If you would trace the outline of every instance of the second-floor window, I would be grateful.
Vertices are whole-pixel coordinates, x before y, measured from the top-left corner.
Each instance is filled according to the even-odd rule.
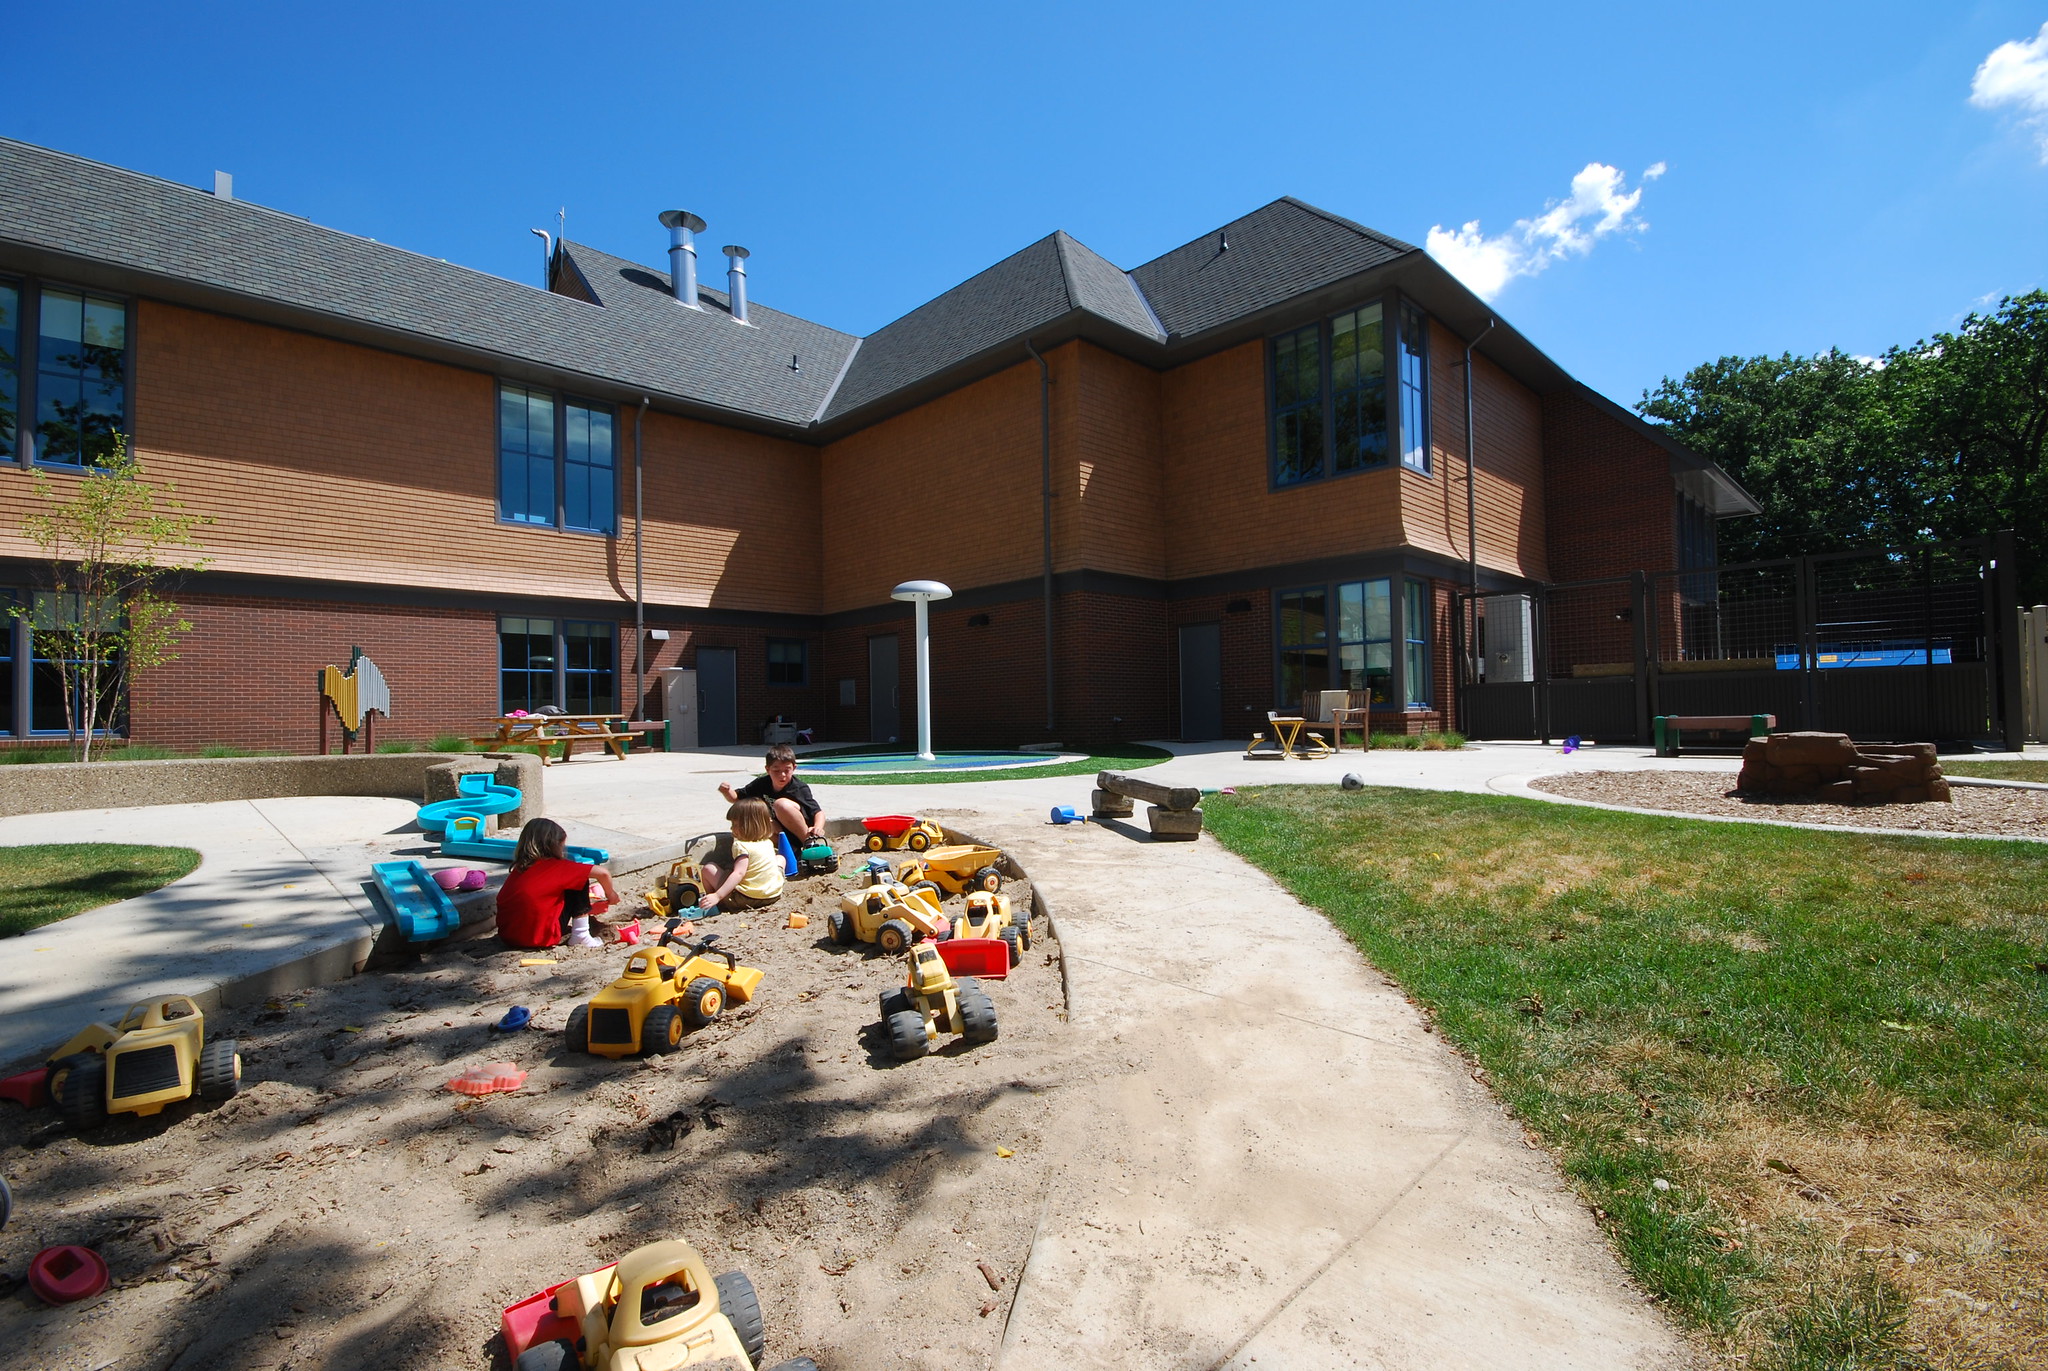
[[[617,530],[613,410],[546,391],[503,384],[499,392],[499,517],[505,521],[609,534]]]
[[[0,459],[14,459],[17,455],[16,441],[19,389],[20,292],[18,286],[0,280]]]
[[[1375,301],[1274,338],[1270,347],[1272,484],[1281,488],[1333,476],[1379,468],[1387,462],[1394,437],[1388,392],[1388,349],[1391,342],[1385,304]],[[1407,407],[1406,370],[1402,371],[1402,432],[1426,434],[1425,421]],[[1420,312],[1402,305],[1402,319],[1422,320]],[[1403,368],[1409,361],[1404,341]]]
[[[1428,404],[1427,320],[1421,311],[1404,302],[1401,309],[1399,354],[1400,418],[1403,466],[1425,474],[1431,471]]]

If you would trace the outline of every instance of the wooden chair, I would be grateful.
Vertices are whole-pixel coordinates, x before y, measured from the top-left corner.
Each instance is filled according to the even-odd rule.
[[[1321,691],[1303,691],[1299,716],[1305,721],[1302,727],[1303,734],[1313,738],[1314,733],[1321,732],[1329,734],[1328,751],[1340,751],[1342,746],[1341,726],[1334,718],[1325,717]]]
[[[1348,691],[1346,706],[1332,710],[1332,721],[1336,724],[1335,739],[1338,750],[1342,748],[1342,731],[1354,727],[1361,733],[1361,750],[1370,750],[1370,715],[1371,691]]]

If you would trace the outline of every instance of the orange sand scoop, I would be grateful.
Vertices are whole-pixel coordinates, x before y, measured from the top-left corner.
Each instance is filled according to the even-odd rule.
[[[792,913],[789,917],[787,928],[796,929],[807,928],[809,921],[808,915],[803,913]]]
[[[509,1062],[496,1062],[477,1067],[449,1081],[446,1088],[466,1095],[481,1096],[500,1091],[512,1091],[518,1089],[527,1078],[528,1073]]]

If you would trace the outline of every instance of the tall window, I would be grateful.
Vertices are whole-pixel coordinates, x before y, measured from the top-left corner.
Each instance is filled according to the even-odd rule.
[[[0,459],[14,459],[17,455],[16,438],[20,381],[19,374],[20,292],[16,285],[0,280]],[[6,726],[11,729],[11,714],[6,717]]]
[[[558,397],[550,392],[505,384],[499,390],[499,513],[506,521],[604,533],[616,532],[615,446],[612,410]]]
[[[1382,308],[1376,303],[1340,316],[1332,320],[1332,396],[1334,412],[1334,468],[1339,474],[1378,466],[1387,456],[1387,427]]]
[[[562,621],[545,618],[503,617],[499,623],[501,711],[535,711],[546,705],[556,705],[571,714],[615,713],[618,699],[614,625],[599,621]]]
[[[11,591],[0,590],[0,736],[10,736],[16,734],[18,688],[16,680],[16,645],[26,630],[8,611],[18,602]]]
[[[1390,581],[1385,578],[1340,584],[1337,588],[1339,607],[1339,668],[1341,688],[1351,691],[1369,691],[1372,706],[1384,706],[1391,701],[1391,648]]]
[[[1322,477],[1324,469],[1323,402],[1320,325],[1282,336],[1274,341],[1273,362],[1275,484],[1284,486]]]
[[[1405,583],[1404,626],[1406,703],[1411,707],[1426,708],[1431,703],[1429,638],[1430,622],[1428,586],[1422,582],[1410,580]]]
[[[767,659],[767,684],[774,686],[802,686],[807,684],[807,644],[805,640],[769,638],[766,643]]]
[[[72,719],[84,723],[83,682],[75,671],[68,692],[63,668],[82,665],[79,659],[48,655],[56,645],[46,638],[40,641],[30,633],[29,726],[33,734],[67,734]],[[30,619],[34,628],[49,630],[78,626],[85,602],[81,596],[38,591],[32,594]],[[124,662],[117,656],[102,669],[113,673],[117,695],[111,720],[102,718],[100,732],[125,733],[127,723],[125,691],[120,689]],[[71,707],[67,716],[66,693]]]
[[[1277,619],[1281,702],[1284,709],[1293,710],[1306,690],[1327,688],[1330,674],[1328,639],[1327,590],[1319,588],[1280,593]]]
[[[1427,322],[1422,312],[1412,305],[1404,302],[1401,308],[1399,375],[1401,412],[1400,423],[1403,465],[1426,475],[1431,469],[1428,403],[1427,350]]]
[[[37,458],[43,462],[68,465],[99,465],[111,454],[115,434],[125,427],[126,308],[120,301],[47,287],[40,292],[36,386]]]

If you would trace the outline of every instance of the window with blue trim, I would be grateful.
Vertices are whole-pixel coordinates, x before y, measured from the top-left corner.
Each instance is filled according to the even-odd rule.
[[[1399,348],[1400,424],[1403,466],[1425,474],[1431,472],[1426,317],[1415,306],[1404,302],[1400,312]]]
[[[1320,324],[1276,338],[1273,345],[1273,408],[1274,484],[1284,486],[1320,478],[1324,471],[1322,356]]]
[[[36,378],[36,458],[43,463],[74,466],[100,465],[110,455],[126,421],[126,306],[120,301],[74,291],[44,287],[38,301],[38,356]]]
[[[555,704],[556,662],[554,620],[507,617],[500,620],[499,631],[500,641],[501,713],[516,711],[535,712],[543,705]]]
[[[0,280],[0,459],[16,458],[17,419],[20,388],[20,291],[17,285]],[[11,728],[11,713],[0,722]]]
[[[1334,411],[1334,468],[1340,474],[1375,467],[1386,461],[1388,440],[1385,388],[1385,363],[1381,305],[1376,303],[1334,318],[1331,327],[1332,400]]]
[[[61,655],[74,639],[63,631],[80,625],[85,601],[78,594],[37,591],[32,594],[29,616],[29,731],[34,734],[70,734],[73,720],[84,720],[82,659]],[[123,734],[127,728],[125,661],[117,654],[100,668],[112,677],[115,706],[110,724],[96,731],[101,734]]]
[[[604,621],[560,621],[552,618],[506,617],[499,620],[501,712],[537,711],[544,706],[558,706],[568,714],[601,714],[617,712],[616,626]]]
[[[499,392],[499,515],[504,521],[610,534],[617,530],[615,423],[612,409],[554,395],[549,391],[501,384]]]
[[[1328,592],[1323,586],[1281,593],[1278,597],[1276,621],[1279,658],[1280,699],[1283,710],[1291,712],[1298,705],[1304,691],[1327,689],[1330,675],[1328,636]]]
[[[1406,581],[1404,612],[1405,682],[1408,705],[1413,708],[1429,708],[1432,700],[1429,644],[1430,622],[1430,598],[1428,588],[1422,581]]]
[[[17,709],[19,690],[17,679],[17,643],[26,632],[26,626],[11,612],[18,600],[12,591],[0,590],[0,736],[15,736],[18,730]]]
[[[1273,338],[1269,348],[1273,485],[1283,487],[1376,468],[1388,461],[1390,437],[1384,305],[1376,301]]]
[[[1338,659],[1339,687],[1348,691],[1368,691],[1371,706],[1383,707],[1391,701],[1391,666],[1392,658],[1390,580],[1382,578],[1338,585]]]
[[[598,714],[616,712],[618,696],[615,671],[614,626],[606,622],[571,622],[563,624],[564,670],[564,708],[570,714]]]
[[[807,641],[800,639],[769,638],[766,643],[767,661],[767,683],[772,686],[803,686],[808,684]]]

